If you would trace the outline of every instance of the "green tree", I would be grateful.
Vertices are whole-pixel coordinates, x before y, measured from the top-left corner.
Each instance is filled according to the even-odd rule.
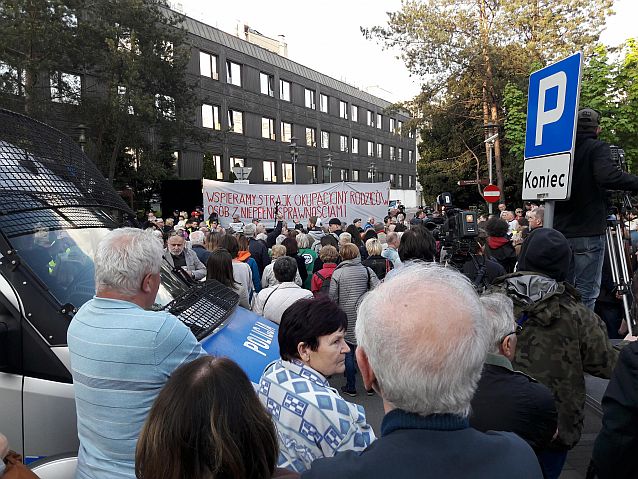
[[[363,30],[366,34],[375,38],[385,47],[400,49],[402,58],[411,72],[424,79],[421,94],[411,101],[403,104],[419,119],[419,127],[425,130],[431,129],[435,116],[429,116],[432,111],[443,112],[454,101],[466,103],[465,116],[455,117],[456,124],[463,125],[469,120],[482,129],[482,137],[486,138],[503,126],[503,118],[507,112],[504,102],[506,84],[511,83],[524,93],[528,74],[565,53],[580,50],[588,51],[597,39],[613,0],[568,0],[546,1],[512,0],[506,3],[495,0],[448,0],[424,1],[406,0],[399,11],[389,13],[388,24]],[[497,181],[503,192],[506,181],[520,183],[520,177],[512,178],[508,176],[517,173],[518,167],[504,166],[503,160],[511,161],[512,156],[499,138],[493,146]],[[424,154],[425,161],[437,161],[441,159]],[[434,104],[436,108],[428,108],[428,104]]]

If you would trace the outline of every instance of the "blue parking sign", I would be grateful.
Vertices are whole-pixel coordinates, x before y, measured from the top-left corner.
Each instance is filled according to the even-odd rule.
[[[525,159],[569,152],[573,153],[580,86],[580,75],[582,63],[582,53],[577,53],[560,61],[533,73],[530,77],[529,84],[525,152]]]

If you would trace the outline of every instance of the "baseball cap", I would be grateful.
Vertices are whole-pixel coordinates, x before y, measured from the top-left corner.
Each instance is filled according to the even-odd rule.
[[[589,108],[585,108],[578,111],[578,127],[586,129],[594,129],[599,126],[601,115],[597,110]]]
[[[361,218],[356,218],[351,222],[354,224],[358,223],[356,222],[360,222],[362,221]]]

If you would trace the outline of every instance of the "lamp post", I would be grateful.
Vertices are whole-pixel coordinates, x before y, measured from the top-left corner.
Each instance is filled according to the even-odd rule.
[[[370,162],[369,170],[372,182],[376,181],[375,180],[375,176],[376,166],[374,162]]]
[[[331,184],[332,180],[332,169],[333,163],[332,165],[333,158],[331,154],[328,154],[327,157],[326,163],[329,173],[329,181]]]
[[[494,143],[499,136],[498,131],[489,137],[484,141],[488,146],[488,163],[489,185],[493,185],[492,162]],[[493,203],[488,203],[488,213],[491,215],[493,212]],[[495,126],[493,124],[489,123],[488,126],[489,127]]]
[[[293,136],[292,138],[291,136],[290,149],[291,158],[293,165],[293,179],[295,185],[296,183],[296,165],[298,158],[298,147],[296,142],[297,138]]]

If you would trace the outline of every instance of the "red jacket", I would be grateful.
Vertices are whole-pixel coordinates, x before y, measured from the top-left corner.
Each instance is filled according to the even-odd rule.
[[[335,269],[337,265],[336,263],[324,263],[322,269],[318,271],[313,274],[311,282],[311,291],[314,295],[320,290],[323,283],[323,280],[318,277],[317,274],[318,273],[326,280],[330,280]]]

